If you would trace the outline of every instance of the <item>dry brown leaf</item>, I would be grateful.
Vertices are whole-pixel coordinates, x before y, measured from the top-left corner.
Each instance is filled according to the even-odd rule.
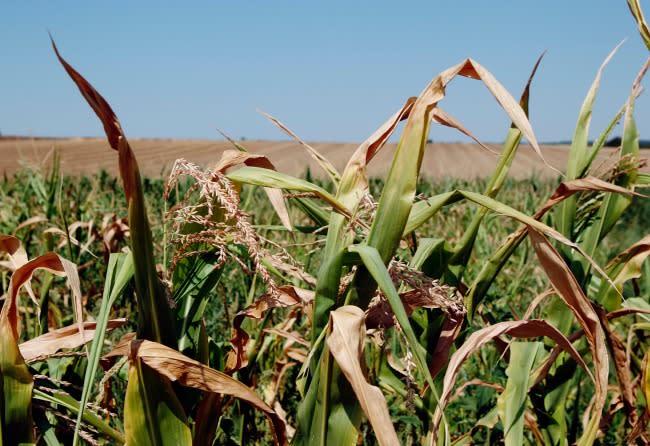
[[[294,331],[290,332],[276,328],[268,328],[263,330],[266,334],[267,333],[273,334],[279,337],[285,338],[290,343],[297,343],[304,346],[309,347],[310,345],[309,341],[305,340],[299,333]]]
[[[648,431],[647,427],[650,422],[650,406],[647,401],[650,401],[650,350],[647,350],[643,363],[643,369],[640,384],[641,389],[640,390],[643,394],[646,402],[643,413],[634,426],[628,437],[628,444],[634,444],[635,439],[641,436],[646,440],[646,445],[650,440],[650,434]]]
[[[193,388],[221,395],[229,395],[247,402],[264,413],[269,419],[276,444],[285,445],[287,443],[285,422],[258,396],[255,391],[225,373],[212,369],[170,348],[155,342],[143,340],[134,340],[129,343],[129,356],[131,361],[140,361],[171,381],[175,381],[184,386]]]
[[[534,218],[539,220],[545,213],[558,203],[578,192],[585,191],[593,191],[618,193],[630,196],[644,196],[633,191],[602,180],[595,177],[586,177],[561,183],[543,206],[534,214]]]
[[[413,289],[399,294],[401,300],[407,315],[410,317],[414,310],[418,308],[440,308],[447,313],[452,313],[455,307],[444,301],[446,296],[422,291],[417,289]],[[395,323],[393,312],[388,301],[383,299],[370,306],[366,312],[366,320],[365,324],[367,329],[384,328],[392,327]],[[463,308],[459,308],[458,314],[452,314],[451,318],[460,319],[464,318],[464,314]]]
[[[464,65],[458,74],[475,79],[480,79],[499,103],[511,119],[514,125],[520,130],[522,134],[528,141],[539,157],[544,163],[548,167],[561,174],[558,170],[549,164],[544,158],[534,135],[532,128],[524,111],[519,104],[496,79],[489,71],[472,59],[467,59]]]
[[[71,325],[54,330],[25,342],[19,345],[20,351],[26,362],[38,357],[51,355],[61,349],[72,349],[92,340],[94,336],[96,324],[95,322],[83,322],[84,334],[80,333],[77,325]],[[122,326],[126,323],[126,319],[117,319],[109,320],[107,324],[107,330],[111,330]]]
[[[482,143],[476,136],[467,129],[457,120],[439,107],[436,107],[432,113],[432,120],[437,123],[448,127],[456,129],[462,133],[469,137],[477,143],[480,147],[489,152],[495,155],[500,154]]]
[[[592,305],[563,259],[547,238],[530,226],[528,229],[532,244],[542,267],[556,292],[572,311],[584,332],[592,354],[592,359],[594,364],[596,392],[594,398],[594,404],[589,426],[585,431],[583,441],[589,442],[594,440],[596,435],[603,409],[606,401],[609,370],[609,362],[606,344],[605,334],[598,317]]]
[[[404,306],[407,316],[410,316],[416,308],[443,308],[446,314],[446,318],[439,338],[432,356],[432,361],[429,367],[430,372],[433,378],[445,365],[448,358],[450,349],[461,330],[465,315],[464,307],[458,309],[462,311],[453,311],[454,306],[444,306],[444,302],[440,301],[441,296],[433,296],[427,293],[424,293],[419,290],[412,290],[400,294],[400,298]],[[392,310],[388,302],[384,300],[380,300],[377,304],[370,306],[366,312],[366,319],[365,324],[367,329],[384,328],[392,327],[395,323],[395,318]]]
[[[417,98],[411,97],[406,101],[404,105],[357,148],[348,161],[343,173],[340,186],[337,191],[337,196],[345,206],[351,209],[356,209],[363,196],[363,192],[368,189],[367,165],[385,144],[401,121],[407,119]]]
[[[418,98],[414,107],[420,110],[414,114],[419,116],[424,114],[422,110],[431,109],[431,115],[434,114],[439,102],[445,97],[445,90],[447,86],[455,77],[460,76],[481,80],[522,134],[529,142],[533,149],[546,166],[561,175],[559,171],[548,163],[543,156],[525,112],[519,104],[496,79],[490,72],[477,62],[469,58],[458,64],[444,71],[433,79]]]
[[[284,286],[277,289],[275,293],[271,292],[263,295],[255,302],[248,307],[236,314],[233,320],[233,335],[231,342],[233,349],[228,353],[226,361],[226,373],[233,373],[238,370],[247,365],[246,346],[250,336],[240,327],[245,318],[261,319],[266,311],[273,308],[284,308],[305,303],[305,297],[311,293],[311,292],[290,286]]]
[[[622,339],[610,328],[606,313],[603,308],[596,307],[596,311],[600,319],[609,348],[612,354],[612,360],[619,385],[621,396],[627,417],[625,421],[631,425],[636,424],[637,416],[635,405],[636,400],[634,392],[633,379],[631,374],[629,358],[626,353],[626,346]]]
[[[74,305],[73,305],[78,331],[83,333],[82,309],[80,284],[75,264],[61,257],[54,253],[47,253],[20,266],[12,275],[10,280],[8,297],[2,308],[0,315],[0,323],[9,323],[16,340],[19,339],[20,329],[19,330],[18,307],[17,298],[20,288],[30,281],[35,270],[40,269],[45,269],[58,276],[67,276],[73,295]]]
[[[408,118],[415,102],[416,97],[409,97],[402,107],[390,118],[383,124],[368,138],[358,147],[347,165],[352,164],[356,160],[363,159],[363,166],[367,165],[385,144],[388,140],[400,122]]]
[[[465,313],[460,313],[458,314],[447,314],[447,316],[433,354],[431,363],[429,367],[431,375],[434,378],[445,366],[449,357],[450,350],[459,334],[463,325]]]
[[[13,236],[5,235],[0,235],[0,252],[6,253],[9,257],[12,267],[12,271],[16,269],[26,263],[27,263],[28,259],[26,252],[22,246],[21,242],[17,238]]]
[[[465,394],[465,389],[470,386],[476,385],[477,386],[494,389],[496,392],[500,393],[505,390],[503,386],[499,384],[487,382],[477,378],[475,378],[465,382],[459,386],[451,397],[450,397],[448,402],[450,403],[457,399]]]
[[[275,125],[305,148],[310,155],[325,171],[330,177],[332,181],[336,184],[340,181],[340,175],[334,166],[319,152],[300,138],[280,121],[264,111],[258,110],[259,114],[260,113]]]
[[[101,121],[105,131],[110,147],[117,151],[119,156],[119,169],[123,184],[127,203],[131,204],[131,199],[137,188],[140,184],[140,176],[138,166],[133,152],[128,142],[115,113],[107,102],[94,88],[90,83],[62,58],[55,43],[51,37],[52,46],[58,59],[68,74],[77,86],[83,96]]]
[[[524,320],[529,319],[534,311],[541,303],[544,300],[555,293],[553,289],[548,289],[535,297],[528,306],[524,314],[524,315],[520,318]]]
[[[494,324],[473,333],[467,339],[452,356],[448,364],[447,370],[443,379],[443,387],[440,397],[439,404],[435,411],[432,421],[430,432],[437,433],[439,424],[442,418],[443,412],[448,402],[462,364],[474,352],[478,350],[488,342],[499,336],[506,334],[519,338],[533,338],[544,336],[551,338],[579,364],[593,380],[593,376],[578,352],[574,348],[569,340],[559,331],[544,320],[527,320],[523,321],[507,321]],[[433,445],[436,443],[437,434],[431,436]]]
[[[49,221],[46,217],[41,215],[42,216],[37,216],[31,217],[21,223],[14,229],[13,233],[15,234],[22,229],[29,226]]]
[[[610,320],[632,314],[650,314],[650,310],[646,309],[636,308],[622,308],[611,312],[607,314],[607,319]]]
[[[22,246],[21,242],[15,236],[0,235],[0,253],[3,252],[7,254],[9,258],[9,264],[5,265],[12,271],[14,271],[21,266],[28,262],[28,257],[25,250]],[[31,283],[26,283],[25,287],[34,306],[40,310],[38,301],[31,287]]]
[[[398,445],[399,441],[389,414],[387,404],[383,394],[379,388],[368,383],[362,369],[363,353],[365,338],[365,314],[360,308],[353,306],[343,306],[330,313],[331,323],[331,332],[327,339],[327,344],[333,356],[352,387],[359,402],[371,425],[380,445]]]
[[[110,106],[98,92],[70,65],[62,58],[54,41],[50,35],[52,46],[58,59],[68,74],[73,80],[88,103],[98,116],[102,123],[110,145],[114,150],[118,150],[119,139],[125,137],[117,117]]]

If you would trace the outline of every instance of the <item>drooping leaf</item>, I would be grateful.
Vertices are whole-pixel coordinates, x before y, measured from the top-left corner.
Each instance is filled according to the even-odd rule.
[[[33,383],[32,377],[19,350],[18,341],[20,337],[20,331],[18,313],[18,295],[20,288],[30,281],[35,270],[40,269],[45,269],[56,275],[67,276],[75,297],[75,313],[80,314],[81,301],[80,296],[79,281],[75,265],[54,253],[47,253],[22,265],[15,270],[11,277],[7,297],[0,313],[0,367],[0,375],[2,382],[0,389],[3,402],[0,406],[2,412],[1,425],[3,442],[7,444],[31,443],[33,436],[33,423],[31,409],[31,403]],[[78,319],[77,327],[81,326],[83,331],[82,320]]]
[[[329,350],[350,383],[359,402],[371,425],[380,445],[395,445],[399,442],[389,414],[386,399],[379,388],[368,383],[364,375],[362,366],[365,337],[365,316],[363,311],[357,307],[351,306],[344,306],[333,311],[330,315],[332,319],[331,332],[327,339]]]
[[[338,200],[328,192],[322,188],[307,181],[278,172],[257,167],[243,167],[228,174],[226,177],[232,181],[279,189],[284,189],[302,192],[308,192],[313,193],[326,202],[334,207],[335,210],[349,217],[351,215],[349,210]]]
[[[599,423],[606,400],[609,369],[609,362],[604,331],[597,315],[590,301],[586,296],[569,268],[558,252],[543,235],[533,228],[529,227],[531,241],[541,265],[557,293],[572,311],[584,332],[591,351],[595,374],[595,395],[589,422],[578,444],[583,445],[592,444],[598,432]]]
[[[469,317],[471,318],[477,306],[483,299],[494,280],[514,251],[525,238],[527,234],[527,226],[524,226],[508,236],[501,245],[490,257],[472,283],[466,296],[466,302]],[[607,191],[625,194],[633,194],[632,191],[592,177],[588,177],[561,183],[543,206],[531,217],[536,220],[541,220],[548,211],[558,204],[580,191]],[[578,246],[571,242],[568,246],[574,247]],[[555,239],[564,243],[565,239],[561,240]]]
[[[226,374],[210,368],[172,349],[158,343],[144,340],[135,340],[120,346],[108,355],[112,356],[128,354],[132,363],[136,361],[141,365],[137,368],[146,369],[163,376],[170,381],[175,381],[184,386],[222,395],[230,395],[248,403],[257,409],[261,410],[270,421],[276,444],[283,445],[287,443],[284,423],[278,415],[250,388]]]
[[[430,433],[433,445],[437,443],[437,436],[432,434],[438,432],[438,427],[449,399],[461,367],[464,362],[472,353],[477,351],[488,342],[497,337],[506,334],[520,338],[535,338],[541,336],[549,337],[559,344],[563,350],[570,354],[573,359],[593,378],[583,359],[564,335],[551,325],[542,320],[527,320],[525,321],[507,321],[494,324],[472,333],[451,357],[443,381],[443,387],[438,406],[434,413]]]

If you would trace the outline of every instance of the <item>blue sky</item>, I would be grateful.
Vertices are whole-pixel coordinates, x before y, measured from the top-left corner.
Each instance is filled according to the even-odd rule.
[[[101,126],[55,59],[46,32],[51,31],[64,57],[104,95],[119,117],[129,137],[218,138],[217,127],[236,138],[284,140],[285,136],[255,111],[259,108],[277,117],[304,139],[315,141],[361,141],[399,107],[406,97],[418,94],[436,74],[470,56],[490,70],[517,98],[535,60],[544,49],[548,51],[534,82],[531,99],[531,120],[539,141],[570,140],[579,107],[600,63],[617,43],[628,38],[605,72],[591,130],[595,136],[627,98],[632,81],[648,55],[624,0],[548,0],[542,1],[480,0],[388,2],[378,1],[230,1],[202,2],[128,1],[94,2],[11,1],[0,4],[0,130],[5,134],[44,136],[102,136]],[[484,87],[475,81],[460,78],[452,83],[441,105],[486,142],[501,141],[510,123]],[[637,119],[642,138],[650,138],[650,100],[646,93],[637,102]],[[453,131],[434,127],[430,138],[440,141],[466,140]],[[650,14],[650,0],[640,3]]]

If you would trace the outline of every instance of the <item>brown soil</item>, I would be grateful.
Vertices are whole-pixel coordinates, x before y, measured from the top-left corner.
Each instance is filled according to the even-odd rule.
[[[11,174],[22,165],[46,167],[50,164],[54,148],[60,152],[62,172],[69,174],[88,174],[104,169],[113,174],[117,174],[117,153],[110,148],[104,139],[84,138],[56,139],[25,139],[0,139],[0,172]],[[204,167],[216,163],[223,151],[233,147],[225,141],[135,139],[130,141],[144,176],[157,177],[169,171],[175,159],[183,157]],[[464,143],[430,144],[425,154],[422,168],[423,176],[433,179],[448,177],[467,179],[490,176],[499,158],[474,144]],[[251,152],[267,155],[279,171],[298,176],[303,175],[309,166],[313,175],[322,176],[322,172],[318,166],[300,145],[291,141],[242,141],[243,145]],[[539,178],[556,178],[559,174],[545,165],[529,146],[522,144],[511,168],[511,178],[526,179],[534,175]],[[356,148],[356,144],[346,143],[313,143],[312,145],[342,171],[348,159]],[[384,176],[387,172],[397,144],[387,144],[369,165],[370,176]],[[568,146],[550,145],[541,147],[544,157],[549,164],[563,172],[567,160]],[[605,149],[594,165],[607,161],[613,149]],[[650,150],[642,150],[642,156],[646,158],[650,155]],[[491,145],[492,150],[499,151],[499,145]]]

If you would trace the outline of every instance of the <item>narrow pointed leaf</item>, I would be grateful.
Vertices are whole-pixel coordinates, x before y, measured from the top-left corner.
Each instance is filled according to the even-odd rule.
[[[506,373],[508,379],[505,388],[498,401],[499,413],[504,426],[505,440],[505,446],[518,446],[524,444],[524,417],[528,396],[529,376],[539,350],[544,348],[540,342],[512,342],[510,346],[510,361]]]
[[[258,110],[263,116],[300,144],[328,175],[334,184],[337,185],[340,181],[340,175],[335,167],[319,152],[300,138],[280,121],[269,114],[260,110]]]
[[[88,357],[88,362],[86,369],[80,402],[80,407],[86,408],[95,380],[97,371],[102,353],[106,332],[109,326],[109,317],[116,299],[120,296],[127,284],[132,280],[134,273],[134,267],[132,254],[119,254],[115,253],[110,256],[99,313],[97,317],[96,328],[96,333],[93,339]],[[73,441],[74,445],[78,444],[79,436],[79,430],[81,425],[83,410],[77,416]]]

